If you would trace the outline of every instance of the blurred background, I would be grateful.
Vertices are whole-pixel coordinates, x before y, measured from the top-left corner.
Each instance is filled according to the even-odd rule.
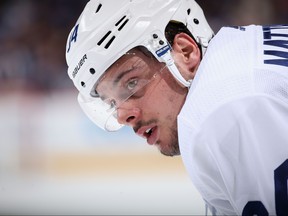
[[[74,25],[88,0],[0,0],[0,214],[54,214],[135,215],[161,214],[166,215],[205,215],[205,209],[201,198],[190,181],[181,162],[181,158],[168,158],[160,155],[156,149],[150,147],[142,140],[134,136],[130,129],[126,128],[117,133],[106,133],[95,127],[81,111],[76,100],[77,93],[66,73],[65,50],[66,39],[70,30]],[[204,11],[208,21],[216,33],[222,26],[233,25],[288,23],[288,0],[224,0],[212,1],[198,0]]]

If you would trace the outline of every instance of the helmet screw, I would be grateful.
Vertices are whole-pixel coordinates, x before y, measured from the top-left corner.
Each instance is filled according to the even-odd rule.
[[[89,70],[92,75],[95,74],[95,69],[94,68],[90,68],[90,70]]]
[[[84,83],[82,80],[81,85],[82,87],[86,87],[85,81]]]
[[[158,38],[158,35],[157,34],[153,34],[153,38],[156,39]]]
[[[164,45],[164,41],[162,40],[160,40],[159,43],[160,45]]]
[[[199,24],[199,20],[195,18],[193,21],[194,21],[194,23],[198,25]]]

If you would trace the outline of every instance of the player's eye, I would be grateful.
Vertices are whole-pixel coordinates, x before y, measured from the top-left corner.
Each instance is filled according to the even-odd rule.
[[[133,78],[135,79],[130,79],[127,84],[127,89],[130,91],[134,90],[136,87],[138,83],[138,79],[137,79]]]

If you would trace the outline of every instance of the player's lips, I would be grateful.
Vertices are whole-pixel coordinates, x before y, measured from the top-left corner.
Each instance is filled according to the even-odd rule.
[[[153,145],[154,143],[155,145],[157,141],[159,136],[158,129],[159,128],[155,125],[152,125],[148,126],[144,126],[137,130],[136,134],[146,139],[148,144]]]

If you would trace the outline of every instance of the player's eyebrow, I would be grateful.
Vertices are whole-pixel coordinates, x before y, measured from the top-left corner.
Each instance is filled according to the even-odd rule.
[[[122,71],[118,73],[118,74],[114,80],[113,82],[112,80],[113,86],[114,87],[115,87],[123,77],[127,74],[131,72],[135,69],[134,65],[132,68],[125,70]],[[101,100],[105,101],[105,100],[110,97],[108,97],[104,94],[101,94],[100,99],[101,97]]]
[[[116,86],[123,77],[127,74],[133,71],[135,68],[133,65],[132,68],[119,72],[119,73],[116,77],[113,82],[113,86]]]

